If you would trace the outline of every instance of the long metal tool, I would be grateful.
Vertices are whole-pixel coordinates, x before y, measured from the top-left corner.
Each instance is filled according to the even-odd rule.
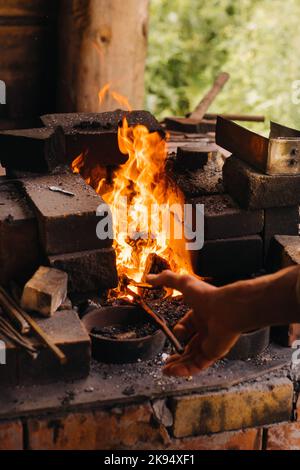
[[[11,318],[14,320],[18,317],[18,321],[23,321],[25,325],[27,325],[30,330],[35,333],[46,346],[51,350],[53,354],[57,357],[61,364],[65,364],[67,362],[67,358],[63,352],[52,340],[38,324],[33,318],[17,305],[15,301],[8,295],[4,289],[0,287],[0,299],[2,294],[2,300],[5,300],[4,304],[7,308],[2,308],[9,314],[13,308],[14,314]],[[20,325],[16,322],[18,326]],[[19,314],[16,316],[14,315]]]
[[[216,137],[216,143],[221,147],[230,152],[235,156],[256,168],[260,171],[269,175],[291,175],[300,174],[300,137],[286,137],[266,138],[235,123],[219,116],[217,120]]]
[[[128,294],[134,298],[135,303],[139,305],[147,314],[148,313],[158,326],[165,334],[172,344],[178,353],[181,354],[184,352],[184,347],[180,343],[171,330],[167,325],[163,318],[152,310],[148,304],[142,299],[142,297],[137,294],[127,286],[126,290],[127,290]]]
[[[212,103],[221,91],[231,76],[227,72],[223,72],[219,74],[211,88],[202,99],[197,106],[194,111],[190,114],[188,118],[184,117],[169,117],[165,119],[166,124],[168,129],[172,130],[176,130],[184,132],[195,132],[197,133],[203,130],[203,126],[207,126],[207,131],[209,130],[214,131],[214,124],[209,121],[204,122],[203,119],[205,114],[209,108]]]
[[[6,313],[14,324],[22,334],[27,334],[30,330],[30,326],[21,314],[18,307],[14,301],[8,295],[4,289],[0,285],[0,306]]]

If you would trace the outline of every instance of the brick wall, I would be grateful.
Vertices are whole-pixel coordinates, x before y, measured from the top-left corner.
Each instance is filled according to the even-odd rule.
[[[142,403],[110,408],[93,408],[62,413],[58,411],[50,414],[0,422],[0,450],[7,449],[57,450],[64,449],[95,450],[133,450],[137,449],[150,450],[220,450],[258,450],[263,449],[272,450],[283,449],[300,450],[300,400],[295,397],[293,383],[287,378],[274,378],[232,387],[228,391],[223,390],[210,393],[177,396],[169,399],[152,401],[148,400]]]

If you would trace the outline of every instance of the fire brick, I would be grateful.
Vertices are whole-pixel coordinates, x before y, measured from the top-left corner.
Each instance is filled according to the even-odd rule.
[[[233,387],[230,390],[220,391],[212,393],[177,397],[171,399],[171,406],[174,416],[173,434],[177,438],[235,430],[260,426],[288,420],[291,416],[293,403],[293,385],[291,381],[285,378],[273,378],[271,387],[267,379],[258,383]]]
[[[300,422],[288,422],[268,427],[267,430],[267,435],[266,450],[300,450]]]
[[[116,287],[118,283],[118,277],[116,267],[116,255],[113,248],[106,248],[108,249],[103,249],[88,251],[74,253],[62,255],[58,255],[49,257],[49,262],[52,267],[65,271],[68,275],[68,291],[72,293],[81,293],[99,290],[104,290]]]
[[[168,171],[171,177],[178,187],[179,187],[186,198],[192,198],[205,195],[220,194],[224,193],[224,190],[222,182],[222,173],[223,159],[219,156],[210,158],[207,164],[203,169],[193,170],[194,171],[188,170],[178,169],[170,157],[168,163]]]
[[[15,421],[6,421],[0,422],[0,451],[23,450],[23,429],[22,422],[19,420]]]
[[[223,181],[225,189],[244,209],[265,209],[275,207],[289,207],[299,205],[300,201],[300,175],[294,175],[290,176],[284,175],[266,175],[259,172],[251,167],[247,164],[234,157],[229,157],[226,161],[223,168]]]
[[[64,253],[71,253],[85,250],[111,247],[113,240],[108,238],[104,240],[100,240],[96,234],[96,229],[97,225],[101,219],[96,213],[98,206],[103,203],[102,198],[89,186],[85,182],[80,176],[69,173],[54,175],[39,176],[35,178],[26,178],[22,179],[23,186],[34,207],[39,225],[39,230],[41,242],[45,251],[49,255],[54,255]],[[75,195],[72,197],[63,193],[50,190],[51,187],[57,187],[70,192]]]
[[[263,265],[263,245],[262,238],[257,235],[244,237],[213,240],[206,241],[203,248],[198,252],[190,252],[193,265],[197,273],[203,276],[217,278],[233,278],[245,276],[249,276],[260,271]]]
[[[157,131],[165,136],[165,132],[156,119],[149,112],[143,111],[135,111],[129,112],[117,110],[113,112],[99,113],[86,113],[54,114],[42,116],[42,122],[48,127],[62,126],[66,136],[67,158],[69,164],[82,153],[87,151],[87,159],[90,166],[99,164],[104,166],[109,165],[118,165],[123,163],[127,160],[127,156],[121,153],[118,144],[118,140],[117,136],[118,126],[122,123],[122,119],[126,116],[129,126],[134,126],[138,124],[143,124],[152,132]]]
[[[24,310],[35,311],[47,317],[52,315],[60,306],[67,296],[67,289],[68,277],[66,273],[60,270],[47,267],[41,266],[30,280],[26,284],[24,288],[21,300],[21,305]]]
[[[265,212],[264,237],[264,246],[265,256],[267,256],[268,251],[271,240],[275,235],[298,235],[299,231],[299,209],[298,204],[297,206],[280,208],[274,208],[266,209]]]
[[[1,164],[7,169],[11,169],[41,173],[52,171],[58,166],[66,162],[65,156],[66,152],[65,136],[61,127],[56,127],[52,129],[47,128],[1,131],[0,134]]]
[[[193,146],[187,145],[178,147],[176,161],[176,166],[180,168],[184,168],[190,170],[202,169],[208,162],[209,156],[211,154],[216,154],[217,150],[217,146],[213,144],[208,145],[198,144],[199,145],[194,144]]]
[[[152,409],[149,403],[118,408],[81,413],[74,413],[58,417],[28,419],[28,431],[29,449],[36,450],[110,450],[117,449],[121,450],[156,449],[166,445],[171,441],[164,427],[154,422]]]
[[[89,374],[91,353],[90,339],[76,312],[72,310],[57,311],[52,317],[46,318],[41,318],[35,317],[35,319],[40,326],[50,338],[65,354],[67,358],[67,364],[61,365],[57,359],[49,349],[42,346],[37,359],[32,359],[27,353],[22,350],[18,350],[19,374],[18,380],[20,384],[27,384],[50,383],[58,380],[77,379],[85,377]]]
[[[274,272],[280,269],[300,264],[300,236],[275,235],[271,242],[269,252],[268,260],[268,264],[269,270]]]
[[[242,210],[237,204],[229,195],[225,194],[223,195],[205,196],[193,199],[188,201],[194,205],[199,204],[204,204],[204,236],[205,240],[212,240],[246,236],[247,235],[254,235],[262,232],[264,225],[264,215],[263,210],[250,211]]]
[[[232,431],[200,436],[197,437],[173,440],[170,446],[168,446],[168,450],[246,450],[261,450],[262,446],[262,430],[253,428],[244,430]]]
[[[34,272],[40,263],[40,254],[37,223],[33,213],[28,204],[25,197],[16,185],[12,183],[0,184],[0,284],[4,285],[8,284],[10,280],[15,280],[21,283],[27,281]]]
[[[271,241],[267,261],[268,271],[273,272],[288,267],[296,265],[300,265],[300,237],[296,236],[276,235]],[[272,339],[279,344],[286,347],[292,345],[295,340],[300,339],[300,324],[291,324],[289,325],[285,325],[273,327],[271,331]]]

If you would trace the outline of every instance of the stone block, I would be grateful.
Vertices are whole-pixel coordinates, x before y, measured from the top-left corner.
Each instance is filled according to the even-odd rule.
[[[103,249],[95,250],[52,256],[49,257],[49,262],[52,267],[65,271],[68,275],[68,291],[72,293],[81,293],[99,290],[104,290],[117,287],[118,281],[118,277],[116,267],[116,255],[113,248],[105,248]]]
[[[233,278],[249,276],[260,271],[263,265],[263,245],[262,238],[257,235],[243,237],[214,240],[206,241],[203,248],[198,252],[190,252],[193,264],[196,270],[197,274],[207,277],[220,278]]]
[[[14,451],[23,450],[23,428],[21,420],[14,421],[0,421],[0,451]]]
[[[177,438],[235,430],[255,427],[288,420],[292,414],[293,394],[293,383],[287,379],[278,379],[274,378],[269,382],[266,378],[263,382],[237,386],[227,390],[198,395],[183,396],[177,397],[171,399],[171,407],[174,416],[173,435]]]
[[[48,128],[42,128],[19,130],[0,131],[0,156],[1,164],[7,169],[13,169],[23,171],[28,171],[40,173],[45,173],[50,172],[60,165],[65,163],[66,146],[64,133],[61,127],[57,127],[52,129]]]
[[[122,408],[115,408],[90,412],[73,413],[63,416],[28,419],[28,433],[29,449],[38,450],[123,450],[153,449],[160,448],[169,443],[169,437],[164,427],[153,422],[153,411],[149,403],[142,403],[138,405],[129,406]]]
[[[267,428],[267,433],[266,450],[300,450],[300,422],[286,422]]]
[[[89,374],[90,367],[91,351],[90,339],[87,332],[79,318],[77,313],[71,310],[56,312],[52,317],[46,318],[34,318],[37,322],[50,338],[65,354],[67,358],[67,364],[61,365],[57,359],[49,349],[40,344],[39,340],[35,340],[39,346],[40,352],[38,358],[34,360],[22,350],[18,350],[18,361],[19,365],[18,378],[20,384],[31,384],[50,383],[59,380],[66,380],[77,379],[85,377]]]
[[[168,450],[181,450],[194,451],[209,450],[207,451],[216,450],[261,450],[262,446],[262,430],[253,428],[249,429],[235,431],[216,433],[217,434],[204,435],[192,438],[178,439],[173,439],[169,447],[168,445]]]
[[[236,200],[242,208],[249,209],[264,209],[276,207],[288,207],[295,206],[300,204],[300,175],[294,175],[290,176],[284,175],[266,175],[254,169],[247,164],[232,156],[226,159],[223,169],[223,182],[226,192],[228,192],[232,198]]]
[[[12,183],[0,184],[0,263],[1,267],[0,272],[0,284],[7,285],[12,280],[22,283],[28,280],[40,264],[40,252],[37,223],[33,212],[21,191],[16,184]]]
[[[80,176],[69,173],[54,175],[39,176],[35,178],[25,178],[21,180],[26,193],[33,205],[39,224],[39,230],[41,242],[46,253],[50,255],[65,253],[72,253],[78,251],[108,247],[112,246],[113,240],[109,238],[101,240],[97,237],[96,232],[97,225],[101,219],[96,213],[98,206],[104,202],[102,199]],[[73,198],[60,192],[54,192],[49,189],[54,186],[70,192],[74,194]]]
[[[46,316],[52,316],[57,310],[67,297],[67,291],[68,275],[64,272],[60,270],[47,267],[41,266],[30,280],[25,284],[21,300],[21,305],[24,310],[34,311]]]
[[[189,200],[194,206],[197,204],[204,204],[204,236],[205,240],[211,240],[241,237],[249,235],[254,235],[262,232],[264,225],[264,215],[263,210],[248,211],[241,209],[235,201],[227,194],[222,195],[204,196]]]
[[[264,249],[265,257],[267,257],[270,244],[272,238],[276,235],[299,235],[299,208],[297,204],[297,206],[278,208],[271,208],[265,210],[265,219],[263,235],[264,241]]]

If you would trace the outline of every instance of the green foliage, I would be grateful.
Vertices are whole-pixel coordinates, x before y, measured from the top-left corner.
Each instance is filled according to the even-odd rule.
[[[223,70],[230,73],[231,79],[213,105],[210,111],[265,114],[268,119],[276,120],[284,124],[300,128],[300,106],[292,102],[292,83],[300,78],[300,60],[298,56],[300,41],[300,4],[298,0],[151,0],[151,14],[148,63],[146,72],[147,108],[159,117],[170,115],[183,115],[193,109],[210,86],[218,73]]]

